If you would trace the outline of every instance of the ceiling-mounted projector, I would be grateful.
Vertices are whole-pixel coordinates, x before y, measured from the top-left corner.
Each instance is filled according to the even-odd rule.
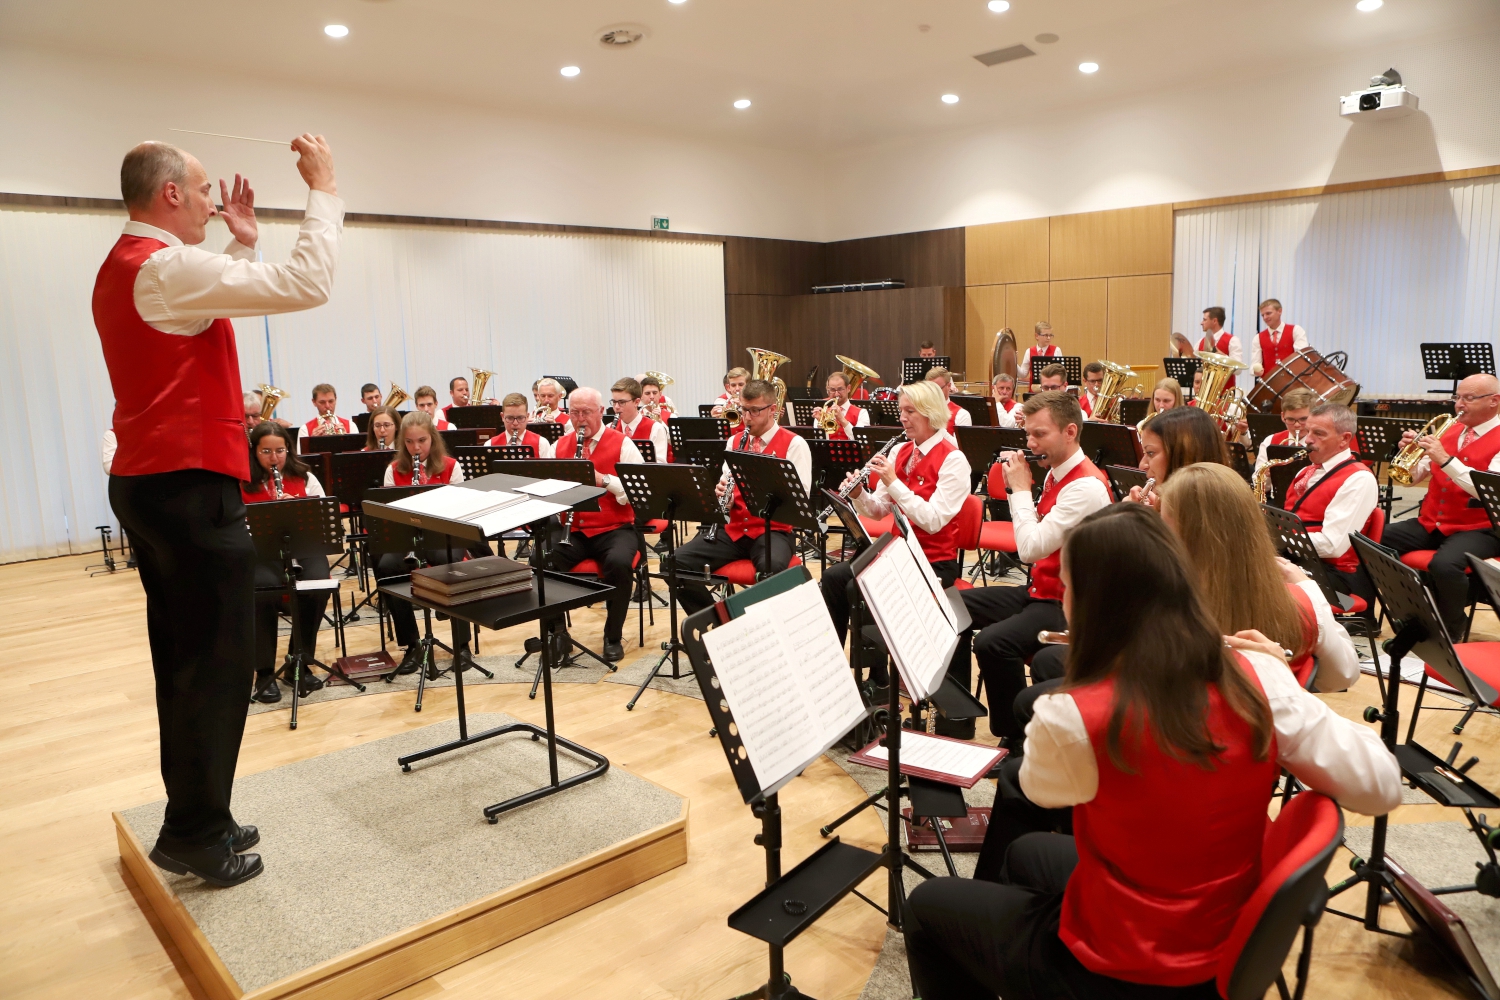
[[[1418,109],[1418,97],[1404,87],[1399,73],[1392,67],[1382,75],[1371,78],[1369,89],[1357,91],[1349,95],[1340,97],[1340,116],[1351,116],[1363,114],[1384,119],[1406,115]]]

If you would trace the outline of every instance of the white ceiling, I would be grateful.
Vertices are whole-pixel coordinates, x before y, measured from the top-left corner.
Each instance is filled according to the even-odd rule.
[[[684,136],[811,150],[826,150],[1123,100],[1152,91],[1188,88],[1209,77],[1242,80],[1248,98],[1257,78],[1288,64],[1421,39],[1500,28],[1500,6],[1489,0],[1389,0],[1376,13],[1359,13],[1351,0],[1015,0],[1010,11],[994,15],[981,0],[625,0],[132,0],[0,0],[0,43],[76,53],[140,57],[184,71],[260,78],[489,106],[543,118],[634,125]],[[599,28],[624,22],[646,25],[650,36],[630,50],[606,51],[595,41]],[[1019,43],[1028,44],[1038,55],[990,68],[972,56]],[[329,22],[349,25],[349,37],[332,41],[321,30]],[[568,63],[582,67],[582,75],[566,80],[557,70]],[[1092,77],[1076,70],[1087,59],[1102,66]],[[1043,31],[1061,36],[1054,45],[1033,41]],[[755,102],[747,112],[730,107],[741,96]],[[961,95],[956,106],[939,102],[945,91]]]

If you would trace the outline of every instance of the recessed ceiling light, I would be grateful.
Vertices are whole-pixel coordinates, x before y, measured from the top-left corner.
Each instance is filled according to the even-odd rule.
[[[748,99],[742,99],[735,100],[733,103],[734,108],[742,110],[750,107],[752,102]]]
[[[1360,0],[1356,4],[1356,8],[1363,12],[1370,12],[1380,8],[1383,4],[1383,0]]]
[[[946,104],[954,104],[958,103],[960,99],[958,95],[950,93],[941,95],[942,102]]]
[[[581,73],[581,69],[578,66],[570,65],[561,68],[560,73],[565,77],[576,77]]]
[[[1079,65],[1080,72],[1087,74],[1092,74],[1098,71],[1099,65],[1094,62],[1084,62]]]
[[[1010,7],[1008,0],[990,0],[987,5],[989,10],[996,13],[1002,13],[1007,11]]]
[[[669,0],[669,2],[675,5],[679,5],[686,2],[686,0]]]
[[[325,26],[324,31],[327,36],[334,38],[343,38],[349,34],[349,28],[341,24],[330,24]]]

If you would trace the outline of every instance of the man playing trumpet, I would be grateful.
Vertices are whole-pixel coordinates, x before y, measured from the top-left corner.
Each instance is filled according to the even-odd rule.
[[[536,422],[556,422],[564,425],[565,432],[572,431],[570,416],[560,408],[565,394],[563,387],[556,379],[545,377],[533,383],[532,391],[537,405],[530,418]]]
[[[851,403],[847,376],[841,370],[830,374],[825,382],[826,402],[814,412],[814,423],[821,423],[826,415],[832,415],[836,423],[835,429],[827,434],[828,440],[852,440],[854,427],[870,426],[869,414],[865,409]]]

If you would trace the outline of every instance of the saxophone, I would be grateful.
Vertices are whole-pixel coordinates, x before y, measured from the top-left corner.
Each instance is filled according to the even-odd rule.
[[[1307,457],[1308,453],[1305,449],[1300,449],[1295,454],[1283,459],[1270,460],[1253,474],[1252,485],[1257,502],[1261,504],[1267,503],[1270,492],[1270,473],[1272,468],[1287,465]]]
[[[274,464],[271,469],[271,474],[274,490],[274,499],[279,500],[287,499],[284,489],[283,479],[280,467]]]

